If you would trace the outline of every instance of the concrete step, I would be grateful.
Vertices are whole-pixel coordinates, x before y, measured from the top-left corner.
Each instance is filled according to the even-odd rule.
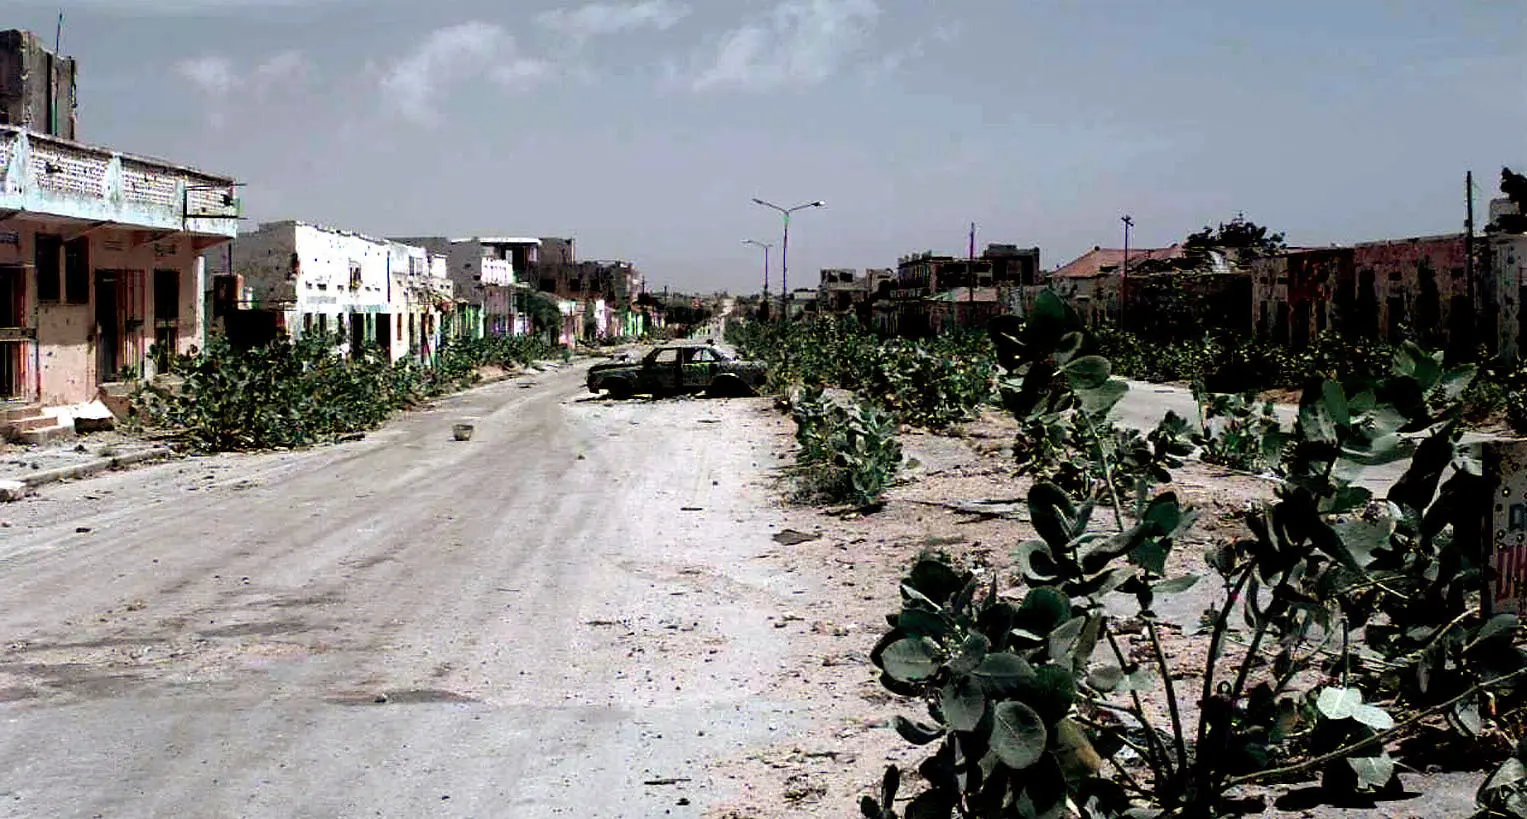
[[[20,443],[33,445],[42,444],[52,441],[75,437],[75,431],[73,426],[62,424],[53,424],[55,425],[41,427],[19,432],[14,435],[14,439]]]
[[[55,425],[59,423],[56,417],[37,415],[29,417],[16,419],[4,423],[0,423],[0,427],[8,427],[13,434],[29,431]]]
[[[29,404],[6,402],[0,404],[0,423],[9,422],[38,415],[41,413],[42,408],[40,404]]]

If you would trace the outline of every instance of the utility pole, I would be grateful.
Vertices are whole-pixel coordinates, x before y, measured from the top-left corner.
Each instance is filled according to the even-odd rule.
[[[1129,252],[1129,245],[1130,231],[1134,223],[1130,215],[1124,215],[1121,219],[1124,226],[1124,245],[1122,267],[1120,282],[1120,327],[1126,330],[1128,329],[1126,318],[1128,301],[1127,296]]]
[[[1475,234],[1473,208],[1473,190],[1472,171],[1467,171],[1465,185],[1466,200],[1465,243],[1465,271],[1470,309],[1478,313],[1480,305],[1476,302],[1477,294],[1475,279],[1474,260],[1474,238]]]
[[[975,255],[976,237],[976,223],[972,222],[970,226],[967,264],[968,276],[967,309],[968,309],[967,326],[973,327],[975,323],[975,301],[974,297],[976,284]]]

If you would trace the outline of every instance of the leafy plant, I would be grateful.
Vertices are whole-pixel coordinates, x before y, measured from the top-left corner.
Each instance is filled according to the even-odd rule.
[[[862,508],[875,504],[896,474],[902,460],[901,447],[895,436],[895,423],[889,415],[870,404],[829,397],[819,386],[799,390],[792,400],[792,415],[797,424],[798,449],[795,470],[801,497],[807,500],[834,503],[849,503]]]
[[[1027,590],[1019,601],[1003,599],[995,577],[987,584],[949,566],[921,560],[903,584],[903,605],[872,655],[888,690],[927,701],[930,723],[896,720],[903,738],[939,748],[919,769],[929,786],[907,808],[907,816],[1060,816],[1068,809],[1085,816],[1221,816],[1237,786],[1318,772],[1329,794],[1387,792],[1394,787],[1393,741],[1441,717],[1466,735],[1485,732],[1492,704],[1520,701],[1527,663],[1514,616],[1484,617],[1479,610],[1481,488],[1478,466],[1458,445],[1462,396],[1474,376],[1472,368],[1444,368],[1441,357],[1407,344],[1396,352],[1387,378],[1309,381],[1286,446],[1272,467],[1281,478],[1274,501],[1245,515],[1248,536],[1211,548],[1205,557],[1225,593],[1204,615],[1209,641],[1194,709],[1176,683],[1158,632],[1155,600],[1190,588],[1198,577],[1165,577],[1171,548],[1194,521],[1171,493],[1152,495],[1146,480],[1136,482],[1132,517],[1127,521],[1117,492],[1118,450],[1065,431],[1056,445],[1104,474],[1114,515],[1112,532],[1093,528],[1097,492],[1077,497],[1054,484],[1038,483],[1029,492],[1030,516],[1039,538],[1021,545],[1014,556]],[[1098,422],[1082,390],[1101,390],[1107,364],[1073,365],[1085,343],[1053,304],[1039,314],[1053,326],[1012,328],[996,337],[1008,406],[1030,420],[1046,411],[1084,414],[1084,430]],[[1110,595],[1132,596],[1147,644],[1143,664],[1122,647]],[[1381,503],[1354,481],[1363,467],[1407,458],[1410,466]],[[1485,805],[1508,805],[1527,789],[1521,764],[1507,763],[1480,793]],[[1142,691],[1159,690],[1168,706],[1165,721],[1145,708]],[[1140,777],[1120,755],[1127,747],[1145,766]],[[870,798],[862,805],[869,817],[891,809]]]
[[[141,385],[136,398],[155,425],[179,429],[193,445],[205,451],[244,450],[303,446],[378,427],[396,411],[424,399],[475,384],[479,366],[519,364],[564,352],[532,338],[450,339],[442,345],[430,367],[408,358],[392,364],[378,349],[368,348],[349,358],[336,353],[336,338],[311,333],[296,341],[283,339],[251,350],[236,350],[222,337],[214,336],[199,354],[175,358],[170,369],[182,379],[176,387]]]
[[[1112,376],[1112,363],[1104,356],[1083,354],[1090,342],[1077,313],[1048,290],[1040,294],[1027,322],[1009,316],[994,319],[990,330],[1003,376],[997,382],[1003,403],[1021,425],[1013,447],[1019,473],[1055,483],[1068,490],[1120,503],[1119,487],[1167,480],[1166,467],[1174,465],[1189,451],[1180,419],[1167,418],[1149,437],[1113,425],[1108,416],[1128,390],[1128,383]]]
[[[1200,447],[1198,457],[1205,462],[1248,472],[1262,473],[1281,463],[1283,447],[1289,441],[1271,402],[1257,402],[1253,396],[1214,394],[1195,389],[1194,395],[1200,409],[1203,431],[1193,436],[1194,442]]]

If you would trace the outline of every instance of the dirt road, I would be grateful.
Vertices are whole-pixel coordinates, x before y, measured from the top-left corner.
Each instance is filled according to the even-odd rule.
[[[579,366],[482,388],[401,420],[364,441],[298,453],[197,458],[47,489],[39,496],[0,509],[0,583],[6,591],[0,614],[0,816],[515,816],[696,816],[731,795],[734,783],[714,780],[700,762],[773,745],[801,719],[797,705],[770,700],[789,636],[771,623],[791,601],[820,591],[755,559],[773,548],[770,469],[780,421],[761,400],[612,403],[587,399]],[[461,419],[477,424],[471,442],[452,442],[450,426]]]

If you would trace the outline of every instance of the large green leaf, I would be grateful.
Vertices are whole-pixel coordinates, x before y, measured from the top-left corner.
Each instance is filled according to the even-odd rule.
[[[1106,415],[1123,397],[1127,393],[1129,388],[1127,383],[1121,380],[1108,380],[1096,388],[1078,389],[1074,390],[1081,403],[1081,410],[1089,416],[1098,417]]]
[[[1071,618],[1071,600],[1064,592],[1052,587],[1031,588],[1019,606],[1016,615],[1015,622],[1017,626],[1041,636],[1046,636],[1058,626]]]
[[[891,644],[881,656],[882,665],[885,672],[895,679],[905,682],[921,682],[932,678],[941,665],[939,650],[935,643],[924,637],[909,637]]]
[[[1003,763],[1013,769],[1020,770],[1030,767],[1043,756],[1048,739],[1047,731],[1041,717],[1031,708],[1022,702],[1008,701],[997,704],[994,709],[993,729],[990,740],[992,749]]]
[[[1359,791],[1369,791],[1379,789],[1387,785],[1394,775],[1394,761],[1386,754],[1374,757],[1347,758],[1346,761],[1355,774]]]
[[[1394,720],[1388,713],[1377,707],[1364,704],[1362,692],[1355,688],[1342,688],[1333,686],[1322,690],[1317,699],[1317,708],[1322,715],[1332,720],[1352,719],[1377,731],[1388,730],[1394,726]]]
[[[944,735],[944,730],[939,727],[922,724],[898,715],[893,718],[893,725],[898,734],[911,743],[919,746],[926,745],[938,739]]]
[[[969,575],[957,572],[944,561],[933,559],[918,560],[905,583],[936,603],[942,604],[959,592],[969,579]]]
[[[963,675],[971,673],[987,655],[990,645],[986,637],[979,633],[972,633],[966,637],[959,650],[947,663],[950,671],[957,675]]]
[[[1037,533],[1052,549],[1059,549],[1071,541],[1077,516],[1077,511],[1069,496],[1057,486],[1049,483],[1037,483],[1030,489],[1027,498],[1031,521]]]
[[[958,676],[941,689],[939,705],[948,724],[955,731],[974,731],[986,712],[987,697],[979,681],[975,678],[968,676]]]
[[[988,654],[971,674],[985,685],[988,691],[994,694],[1008,694],[1015,690],[1024,681],[1037,675],[1032,665],[1016,654],[1002,652]]]
[[[1105,357],[1092,355],[1074,359],[1065,364],[1062,370],[1069,378],[1074,389],[1080,390],[1100,388],[1109,379],[1111,372],[1111,365]]]
[[[1315,389],[1308,389],[1303,396],[1299,410],[1299,420],[1305,436],[1308,440],[1321,443],[1334,444],[1337,440],[1335,424],[1325,404],[1322,384],[1319,391]]]

